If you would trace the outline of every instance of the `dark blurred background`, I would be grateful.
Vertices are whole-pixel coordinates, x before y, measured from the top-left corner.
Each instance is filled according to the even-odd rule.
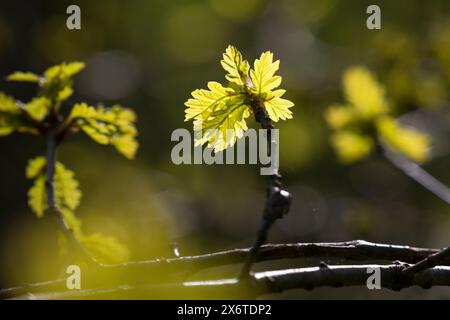
[[[226,82],[219,60],[228,43],[237,46],[251,63],[262,51],[269,50],[282,62],[280,70],[287,98],[295,103],[293,120],[279,122],[281,167],[287,189],[294,194],[293,210],[271,232],[271,242],[292,242],[341,241],[361,238],[370,241],[442,248],[450,244],[450,208],[381,159],[374,156],[351,166],[341,166],[329,144],[329,131],[323,117],[324,109],[332,103],[342,101],[341,76],[346,67],[363,64],[372,69],[386,86],[396,115],[433,135],[433,157],[424,167],[444,183],[450,186],[449,154],[450,2],[443,0],[421,1],[258,0],[43,1],[14,0],[0,2],[0,90],[27,102],[35,93],[35,85],[4,82],[5,75],[17,70],[40,73],[52,64],[76,60],[86,61],[86,69],[75,79],[75,93],[67,104],[80,101],[110,105],[117,103],[133,108],[138,116],[140,149],[135,161],[125,160],[111,148],[96,145],[82,134],[70,138],[59,150],[58,158],[75,171],[84,195],[77,213],[86,229],[115,236],[128,246],[132,260],[171,256],[171,243],[176,242],[181,253],[186,255],[246,246],[252,242],[264,202],[265,181],[257,166],[231,165],[173,165],[170,158],[172,131],[177,128],[191,128],[192,123],[184,123],[184,104],[193,89],[205,87],[207,81]],[[0,288],[31,280],[45,280],[45,262],[58,256],[55,228],[48,216],[38,220],[27,206],[27,191],[30,186],[24,175],[27,160],[44,152],[44,142],[33,136],[16,134],[0,139]],[[396,294],[388,291],[370,292],[364,288],[289,291],[284,298],[450,298],[449,289],[409,289]],[[366,9],[371,3],[381,6],[382,30],[366,29]],[[66,7],[76,3],[81,9],[82,30],[66,29]],[[298,266],[300,262],[288,261],[277,266]]]

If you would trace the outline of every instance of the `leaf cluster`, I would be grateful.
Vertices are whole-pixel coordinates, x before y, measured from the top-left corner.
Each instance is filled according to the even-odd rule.
[[[282,77],[275,75],[279,68],[279,60],[273,62],[273,55],[270,51],[263,52],[259,59],[256,59],[252,69],[247,60],[243,59],[242,55],[235,47],[230,45],[225,51],[221,64],[227,73],[225,77],[229,82],[226,86],[214,81],[208,82],[208,89],[198,89],[191,92],[192,97],[185,102],[185,121],[193,120],[195,133],[200,133],[196,140],[196,145],[202,145],[206,143],[217,152],[224,150],[228,147],[234,145],[237,139],[242,137],[248,128],[245,120],[253,113],[253,106],[258,105],[265,108],[271,120],[275,122],[292,118],[292,113],[290,109],[294,104],[290,101],[282,98],[286,91],[282,89],[276,89],[281,85]]]
[[[333,132],[331,139],[332,144],[337,153],[339,159],[344,163],[351,163],[367,157],[379,142],[384,143],[394,150],[403,154],[412,160],[421,163],[428,160],[431,142],[430,136],[414,128],[403,126],[390,114],[390,103],[386,97],[385,89],[366,67],[350,67],[343,75],[343,87],[346,103],[342,104],[333,104],[325,111],[325,117]]]
[[[39,75],[29,72],[15,72],[7,77],[8,81],[28,82],[35,83],[38,88],[38,93],[31,101],[24,103],[0,92],[0,136],[5,136],[15,132],[28,133],[36,135],[45,135],[52,134],[56,144],[61,143],[67,136],[81,131],[98,143],[104,145],[112,145],[116,150],[127,158],[133,159],[138,148],[135,112],[130,109],[117,105],[107,108],[103,106],[89,106],[86,102],[72,104],[66,107],[63,103],[73,94],[73,77],[85,67],[83,62],[70,62],[53,66],[44,71],[43,75]],[[128,249],[112,237],[106,237],[97,233],[89,235],[84,234],[81,227],[81,222],[74,213],[80,203],[82,194],[79,188],[79,183],[75,178],[74,172],[68,169],[61,162],[55,162],[54,168],[53,186],[56,206],[65,223],[80,243],[99,261],[112,263],[126,260],[128,255]],[[38,217],[43,217],[48,208],[48,193],[47,160],[41,156],[30,160],[26,170],[26,177],[34,182],[28,193],[28,205]]]

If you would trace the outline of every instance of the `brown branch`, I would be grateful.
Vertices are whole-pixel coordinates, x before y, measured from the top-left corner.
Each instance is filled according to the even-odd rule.
[[[403,270],[403,273],[409,276],[410,276],[427,269],[432,268],[438,265],[443,264],[444,264],[449,260],[450,256],[450,247],[448,247],[444,249],[435,253],[431,254],[425,258],[411,266],[408,267]]]
[[[46,131],[46,188],[48,213],[57,219],[57,221],[67,237],[85,259],[87,263],[93,263],[98,264],[90,254],[86,250],[81,243],[80,243],[71,229],[67,224],[62,213],[58,207],[55,196],[55,186],[54,186],[56,159],[56,153],[58,142],[57,133],[58,121],[56,115],[50,115],[49,126]]]
[[[281,292],[294,289],[304,289],[309,290],[321,287],[335,287],[366,286],[370,274],[367,270],[379,268],[380,272],[380,286],[384,288],[397,291],[408,287],[417,286],[426,289],[436,286],[450,286],[450,267],[437,267],[422,271],[409,278],[405,278],[402,273],[404,266],[397,264],[385,265],[370,264],[366,265],[344,265],[326,266],[259,272],[242,279],[237,278],[201,281],[194,281],[156,285],[123,286],[112,288],[89,289],[76,291],[69,291],[35,294],[32,298],[43,299],[86,299],[90,298],[101,299],[154,299],[175,292],[180,297],[191,297],[207,299],[222,298],[244,299],[255,298],[265,294]]]
[[[372,243],[360,240],[332,243],[307,243],[273,244],[263,245],[260,250],[254,262],[270,261],[284,259],[295,259],[318,258],[326,260],[349,261],[393,261],[398,260],[409,263],[416,263],[439,251],[438,249],[432,249]],[[104,279],[113,279],[116,275],[120,275],[116,285],[130,284],[138,284],[147,281],[155,281],[155,279],[145,279],[141,276],[131,280],[125,275],[146,275],[159,274],[157,281],[163,282],[174,281],[179,277],[180,273],[197,272],[207,268],[242,263],[247,257],[252,248],[236,249],[200,255],[163,259],[130,262],[122,264],[100,267],[93,271],[100,271]],[[59,279],[54,281],[25,285],[14,288],[0,290],[0,298],[13,297],[33,292],[64,290],[65,279]],[[96,278],[83,281],[89,287],[106,285]],[[450,265],[450,256],[440,262],[444,265]]]
[[[269,231],[277,219],[280,219],[289,212],[292,200],[291,194],[285,190],[282,189],[282,178],[277,169],[269,177],[269,179],[265,204],[261,220],[257,232],[255,242],[250,250],[249,254],[242,267],[240,275],[241,278],[245,277],[250,274],[251,267],[258,255],[260,247],[267,242]],[[276,141],[272,141],[271,131],[274,127],[262,102],[255,98],[251,106],[254,113],[255,119],[260,124],[263,129],[267,130],[267,151],[273,160],[272,147],[278,148]]]

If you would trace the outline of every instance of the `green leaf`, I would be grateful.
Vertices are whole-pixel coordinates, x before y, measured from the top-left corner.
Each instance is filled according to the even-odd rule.
[[[208,86],[209,90],[201,89],[196,90],[191,93],[193,98],[189,99],[184,105],[188,107],[185,110],[185,121],[202,117],[202,113],[211,111],[213,109],[221,105],[225,105],[227,101],[234,97],[239,96],[233,89],[224,87],[218,82],[208,82]]]
[[[44,76],[49,80],[65,80],[72,77],[84,69],[85,65],[83,62],[70,62],[68,63],[64,62],[60,64],[53,66],[49,68],[44,72]]]
[[[5,136],[10,134],[17,130],[21,132],[30,132],[35,133],[35,129],[26,125],[22,116],[21,111],[16,102],[13,98],[4,94],[0,92],[0,136]]]
[[[26,177],[29,179],[33,179],[42,174],[44,169],[46,165],[46,160],[44,157],[40,156],[29,160],[26,170]]]
[[[57,100],[59,101],[63,101],[67,99],[73,94],[73,89],[70,87],[71,85],[72,84],[64,86],[58,93],[57,96]]]
[[[199,118],[194,121],[194,131],[202,136],[195,138],[197,146],[208,142],[208,147],[214,148],[214,152],[219,152],[226,149],[228,147],[234,145],[237,139],[242,137],[244,133],[248,128],[245,120],[250,114],[249,107],[245,105],[242,97],[238,96],[228,100],[226,104],[220,108],[210,109],[203,114],[202,118]]]
[[[67,208],[73,211],[79,205],[80,201],[82,195],[79,189],[79,185],[78,181],[74,177],[74,173],[70,170],[66,169],[64,165],[58,162],[57,164],[56,162],[54,183],[55,189],[55,199],[57,204],[59,208]]]
[[[221,61],[222,67],[229,73],[226,75],[226,79],[231,82],[235,83],[238,85],[243,86],[246,84],[250,67],[248,61],[244,60],[241,53],[233,46],[229,45],[226,50]]]
[[[216,153],[234,145],[237,139],[242,137],[247,128],[246,119],[253,111],[251,106],[257,104],[265,108],[272,121],[291,119],[293,114],[290,108],[294,105],[291,101],[281,98],[286,91],[281,89],[275,90],[281,83],[281,77],[274,75],[279,67],[279,61],[273,62],[273,54],[269,52],[264,52],[259,59],[255,59],[254,68],[250,70],[248,62],[244,60],[240,52],[234,46],[228,46],[221,61],[221,65],[227,71],[226,78],[229,82],[227,87],[215,81],[208,82],[208,89],[198,89],[191,92],[192,97],[185,102],[185,121],[193,120],[196,133],[195,142],[197,146],[207,143]]]
[[[338,157],[342,163],[348,164],[362,159],[368,156],[373,148],[374,142],[372,138],[364,135],[359,134],[355,132],[349,131],[340,131],[332,135],[331,141],[333,146],[336,150]]]
[[[345,72],[343,78],[343,84],[345,95],[348,101],[360,114],[364,118],[370,119],[382,115],[388,111],[388,104],[385,97],[385,90],[383,86],[378,83],[374,75],[367,69],[363,67],[352,67]]]
[[[113,264],[121,263],[127,261],[129,256],[129,252],[128,248],[119,242],[116,238],[108,236],[103,235],[98,233],[95,233],[90,235],[81,237],[80,239],[81,243],[94,258],[98,261],[102,263]]]
[[[117,150],[120,153],[129,159],[133,159],[134,158],[136,153],[139,146],[139,145],[134,136],[130,135],[116,135],[118,136],[113,136],[111,139],[111,143]]]
[[[38,83],[40,79],[39,76],[33,73],[29,72],[22,72],[18,71],[11,74],[7,77],[7,80],[10,81],[29,82],[34,82]]]
[[[65,224],[72,230],[75,236],[80,243],[95,260],[103,263],[112,264],[121,263],[127,261],[129,256],[128,248],[122,244],[116,239],[114,237],[110,237],[97,233],[89,235],[85,235],[82,230],[82,222],[70,209],[60,209],[60,211],[63,216]]]
[[[49,68],[44,72],[44,81],[41,81],[40,85],[43,87],[43,95],[53,100],[61,102],[65,100],[71,96],[73,92],[72,86],[73,82],[72,78],[84,68],[84,63],[80,62],[72,62],[68,63],[64,62],[62,64],[56,65]]]
[[[15,99],[9,96],[4,94],[5,93],[0,92],[0,112],[13,112],[18,111],[18,107],[17,107]]]
[[[28,103],[26,104],[25,109],[27,112],[34,120],[41,121],[47,116],[50,110],[51,106],[51,102],[48,98],[44,97],[38,97],[33,99]]]
[[[357,113],[352,106],[333,104],[325,110],[325,118],[329,126],[333,129],[338,130],[343,129],[350,125],[351,123],[356,122],[357,118]]]
[[[286,90],[279,89],[270,93],[267,100],[264,101],[264,105],[271,120],[277,123],[280,119],[283,120],[292,119],[292,111],[288,109],[295,105],[290,101],[286,99],[281,98],[284,94]]]
[[[261,55],[260,59],[256,59],[254,63],[254,69],[250,70],[250,75],[252,82],[254,86],[253,91],[260,97],[264,98],[264,94],[269,92],[274,89],[280,86],[282,78],[279,76],[275,76],[275,72],[279,69],[279,60],[273,62],[273,54],[268,51]]]
[[[55,166],[54,186],[55,200],[59,210],[74,210],[79,205],[82,194],[79,188],[79,183],[74,177],[74,173],[66,168],[63,164],[57,162]],[[34,183],[28,194],[29,196],[29,205],[38,217],[42,216],[47,208],[47,195],[45,186],[46,182],[46,173],[45,175],[46,159],[43,157],[37,157],[29,161],[26,171],[26,177],[30,179],[34,179]]]
[[[80,219],[76,217],[72,210],[65,208],[60,208],[59,210],[63,217],[64,221],[64,222],[68,227],[74,234],[76,238],[79,238],[83,236],[82,230],[81,225],[82,227],[82,223]]]
[[[75,119],[79,118],[82,119],[88,119],[93,118],[97,115],[95,108],[87,105],[86,103],[78,103],[73,106],[73,107],[69,116],[70,116],[71,119]]]
[[[130,109],[116,105],[111,108],[100,107],[96,109],[85,104],[79,104],[74,107],[71,114],[72,118],[78,119],[77,125],[90,137],[95,141],[100,144],[106,145],[110,144],[114,146],[119,153],[130,159],[134,158],[139,145],[136,139],[137,134],[137,130],[134,124],[136,117],[135,113]]]
[[[406,156],[412,160],[422,164],[424,162],[430,157],[431,137],[427,134],[413,128],[401,127],[394,118],[388,117],[383,117],[377,121],[377,129],[382,139],[387,142],[390,147]]]
[[[30,207],[34,212],[37,216],[39,218],[43,216],[45,212],[48,207],[47,203],[46,182],[46,177],[43,173],[34,180],[33,186],[29,189],[28,194],[28,203]]]
[[[12,122],[11,115],[3,114],[0,113],[0,136],[5,136],[10,134],[14,132],[16,127],[16,126],[13,120]]]

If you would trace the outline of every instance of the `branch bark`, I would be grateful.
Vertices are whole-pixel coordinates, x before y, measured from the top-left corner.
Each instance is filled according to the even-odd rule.
[[[438,265],[446,262],[450,257],[450,247],[441,250],[428,256],[420,261],[411,266],[407,267],[403,272],[405,274],[409,276],[411,276],[422,271],[427,269],[432,268]]]
[[[436,267],[422,271],[409,278],[403,276],[404,265],[398,264],[382,265],[374,264],[365,265],[343,265],[279,270],[275,271],[258,272],[243,279],[236,278],[204,281],[195,281],[157,285],[124,286],[113,288],[106,288],[36,294],[31,297],[39,299],[87,299],[91,298],[100,299],[152,299],[160,297],[168,292],[173,292],[182,297],[191,297],[207,299],[230,297],[234,299],[244,299],[255,298],[264,294],[277,293],[294,289],[303,289],[310,290],[321,287],[333,287],[366,286],[368,278],[371,274],[367,270],[379,268],[380,272],[380,285],[384,288],[396,291],[415,286],[427,289],[433,286],[450,286],[450,267]]]
[[[245,277],[250,274],[251,267],[258,255],[260,247],[267,242],[269,231],[277,219],[280,219],[289,212],[292,200],[290,193],[282,189],[282,177],[276,168],[269,179],[265,204],[261,220],[257,232],[255,241],[242,267],[240,275],[241,278]],[[261,126],[263,129],[267,130],[267,150],[272,160],[273,160],[272,147],[278,148],[277,142],[272,139],[271,131],[274,127],[262,102],[255,98],[251,106],[254,113],[255,119]]]
[[[46,188],[48,212],[50,216],[56,217],[58,223],[65,234],[78,251],[86,261],[88,263],[97,263],[94,259],[86,250],[81,243],[80,243],[71,229],[66,223],[62,214],[58,207],[55,196],[55,177],[56,155],[57,146],[59,141],[57,136],[58,126],[59,124],[56,115],[51,115],[48,127],[46,131]]]
[[[254,262],[270,261],[284,259],[298,259],[319,258],[328,261],[332,260],[340,262],[353,261],[387,261],[391,262],[397,260],[414,264],[441,250],[433,249],[373,243],[361,240],[345,242],[329,243],[305,243],[273,244],[263,245]],[[217,252],[202,255],[186,256],[175,258],[130,262],[122,264],[100,267],[100,271],[105,279],[110,279],[117,275],[144,275],[159,274],[158,281],[163,282],[174,281],[179,278],[179,274],[196,272],[213,267],[242,263],[247,257],[252,248],[244,248]],[[31,292],[53,291],[64,290],[65,279],[57,279],[57,280],[33,284],[28,284],[14,288],[0,290],[0,298],[17,297]],[[85,281],[88,287],[108,285],[95,279],[91,282]],[[117,286],[130,284],[129,279],[125,280],[126,277],[118,280]],[[439,264],[450,266],[450,257],[446,256]],[[135,284],[142,283],[149,279],[138,278]]]

